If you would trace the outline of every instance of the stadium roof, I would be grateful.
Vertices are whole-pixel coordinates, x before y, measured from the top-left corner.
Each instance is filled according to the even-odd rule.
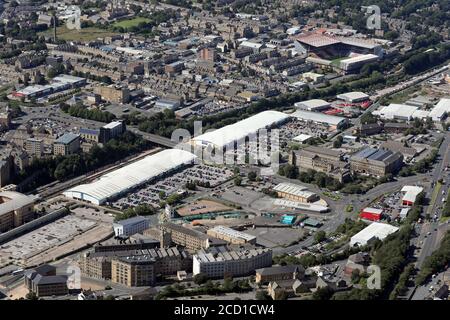
[[[366,61],[380,58],[376,55],[372,54],[360,54],[362,55],[358,55],[348,58],[344,59],[340,61],[341,65],[344,64],[349,64],[353,63]]]
[[[335,37],[334,39],[348,45],[369,49],[373,49],[380,46],[381,45],[373,41],[355,38],[349,37]]]
[[[311,121],[319,123],[325,123],[329,125],[339,125],[345,121],[346,121],[346,118],[334,116],[327,115],[322,113],[299,110],[295,112],[290,115],[304,121]]]
[[[311,34],[309,35],[302,35],[297,37],[297,40],[302,43],[306,44],[313,47],[322,47],[340,43],[341,41],[333,39],[333,38],[318,34]]]
[[[80,199],[97,204],[102,204],[107,200],[132,189],[141,185],[169,171],[190,163],[197,157],[189,152],[177,149],[170,149],[151,155],[114,171],[108,173],[102,176],[97,180],[91,183],[77,186],[65,191],[64,195],[71,198]]]
[[[233,143],[250,135],[255,134],[260,130],[285,121],[291,117],[284,113],[276,111],[265,111],[235,123],[193,138],[192,141],[205,146],[209,145],[213,145],[219,148],[223,148]]]
[[[314,34],[302,35],[298,36],[297,39],[300,42],[308,45],[314,47],[322,47],[340,43],[355,47],[358,47],[368,49],[375,49],[381,45],[373,41],[351,37],[329,36],[324,35],[316,33],[312,33]]]

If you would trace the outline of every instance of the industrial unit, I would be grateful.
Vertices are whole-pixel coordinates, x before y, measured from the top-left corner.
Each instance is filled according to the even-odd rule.
[[[108,200],[117,196],[125,193],[141,185],[169,172],[192,163],[196,156],[189,152],[177,149],[170,149],[148,156],[143,159],[106,174],[102,176],[97,180],[91,183],[77,186],[65,191],[63,194],[67,197],[85,201],[99,205],[104,203]]]
[[[290,183],[280,183],[273,188],[274,191],[276,191],[279,197],[303,203],[309,203],[317,201],[320,199],[318,195],[310,191],[307,191],[306,187]]]
[[[233,229],[228,227],[222,226],[216,226],[206,231],[207,235],[219,239],[224,240],[232,244],[246,244],[244,243],[256,244],[256,237],[252,235],[242,232]]]
[[[220,149],[230,146],[234,146],[234,143],[251,135],[256,135],[260,129],[268,129],[268,128],[281,124],[290,118],[288,114],[276,111],[265,111],[235,123],[221,128],[214,131],[203,134],[192,139],[192,143],[195,145],[204,147],[211,146]]]
[[[376,239],[383,241],[388,235],[393,233],[399,230],[399,228],[384,223],[374,222],[368,226],[352,237],[350,241],[350,247],[357,246],[363,246],[368,244],[372,241]]]

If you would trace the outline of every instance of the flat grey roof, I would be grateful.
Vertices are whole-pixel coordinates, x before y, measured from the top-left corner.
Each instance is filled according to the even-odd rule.
[[[68,144],[70,143],[79,137],[77,134],[71,133],[65,133],[65,134],[58,138],[55,142],[55,143]]]

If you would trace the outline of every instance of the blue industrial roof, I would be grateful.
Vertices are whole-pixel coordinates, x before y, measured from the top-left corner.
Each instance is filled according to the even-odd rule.
[[[294,222],[295,218],[295,216],[285,215],[284,215],[281,220],[281,223],[286,224],[292,224]]]
[[[379,149],[370,148],[366,148],[356,153],[353,157],[355,158],[368,159],[378,161],[382,161],[386,159],[393,154],[393,152],[389,150]]]
[[[357,152],[354,156],[354,157],[367,158],[369,157],[377,151],[376,149],[372,148],[367,148]]]
[[[369,159],[373,160],[382,161],[387,158],[392,154],[392,151],[388,150],[384,150],[380,149],[375,153],[370,156]]]
[[[94,129],[80,128],[80,134],[82,133],[96,135],[100,133],[101,132],[97,129]]]

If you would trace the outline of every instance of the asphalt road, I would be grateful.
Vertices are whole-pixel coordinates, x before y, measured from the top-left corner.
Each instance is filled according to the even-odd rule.
[[[431,176],[431,178],[435,185],[439,179],[443,178],[445,181],[440,190],[435,201],[428,206],[424,208],[426,211],[432,217],[436,214],[438,219],[434,219],[428,224],[424,224],[421,229],[418,242],[423,241],[423,246],[417,260],[416,266],[420,268],[422,266],[424,259],[432,253],[437,247],[439,242],[438,237],[439,219],[442,214],[443,199],[447,197],[449,187],[450,171],[443,170],[450,164],[450,132],[445,137],[445,138],[439,150],[439,156],[441,160],[436,164]],[[428,198],[431,198],[434,189],[428,189]]]

